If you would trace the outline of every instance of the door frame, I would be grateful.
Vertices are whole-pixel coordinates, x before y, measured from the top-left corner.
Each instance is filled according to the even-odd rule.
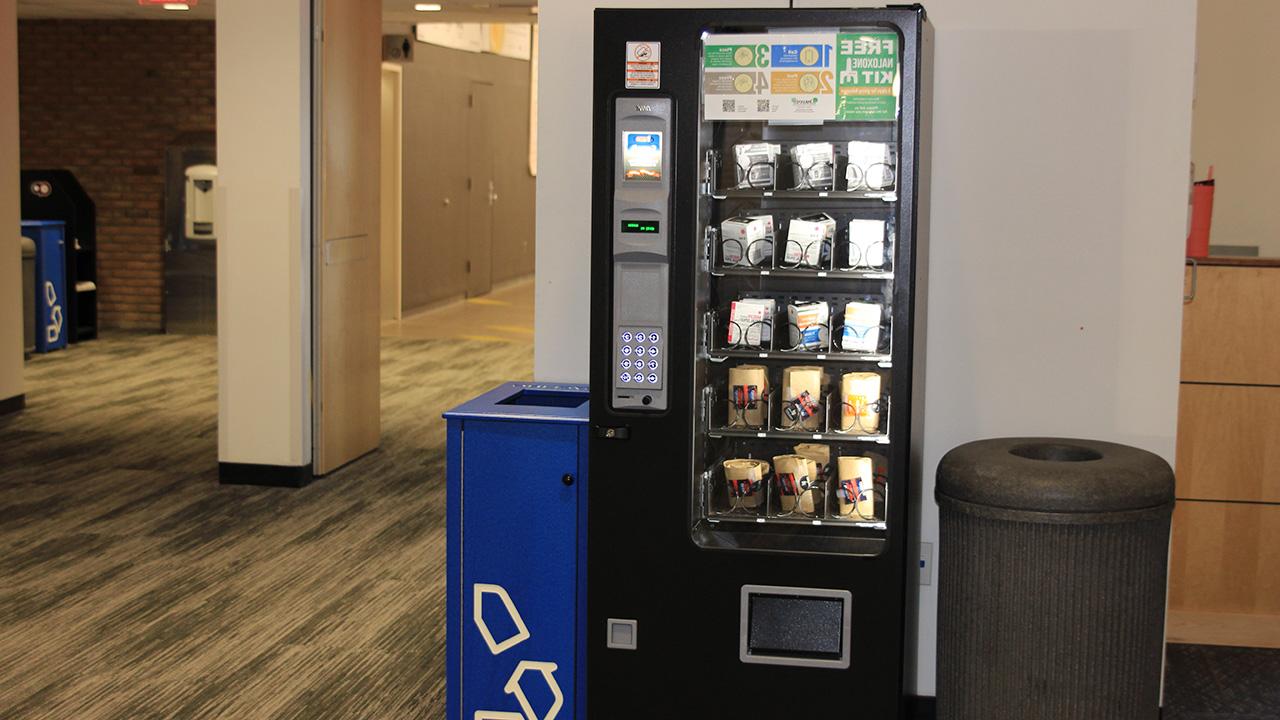
[[[381,66],[382,78],[384,82],[392,75],[393,135],[389,141],[393,172],[390,187],[382,179],[382,198],[391,197],[393,222],[381,224],[381,259],[380,316],[383,321],[401,319],[403,307],[402,271],[403,215],[403,67],[397,63],[383,62]],[[388,138],[383,137],[380,144],[384,163],[387,159]],[[391,303],[390,311],[387,304],[390,299]]]
[[[495,185],[496,137],[492,116],[497,99],[495,83],[480,80],[470,79],[468,87],[467,175],[468,179],[466,224],[467,232],[467,272],[465,297],[470,298],[489,294],[493,289],[493,251],[495,207],[498,198]],[[488,234],[483,265],[486,277],[481,291],[473,280],[478,271],[475,259],[477,230],[475,223],[478,210],[488,210]],[[487,153],[486,177],[477,177],[475,173],[476,163],[473,153],[476,149],[475,134],[482,127]],[[485,93],[484,107],[477,109],[477,94]],[[483,115],[483,127],[473,113],[478,111]],[[479,197],[484,197],[480,209],[475,206]]]

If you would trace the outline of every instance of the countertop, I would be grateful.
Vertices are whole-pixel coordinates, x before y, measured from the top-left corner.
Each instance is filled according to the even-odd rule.
[[[1225,266],[1267,268],[1280,268],[1280,257],[1209,257],[1207,258],[1188,258],[1188,263],[1193,259],[1199,266]]]

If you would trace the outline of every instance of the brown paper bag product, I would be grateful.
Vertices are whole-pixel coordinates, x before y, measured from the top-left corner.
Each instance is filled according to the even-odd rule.
[[[863,456],[843,456],[837,459],[837,495],[839,502],[839,513],[841,517],[857,520],[875,520],[874,468],[872,458]]]
[[[842,432],[849,432],[860,435],[878,435],[880,422],[879,402],[881,397],[881,377],[876,373],[862,372],[844,373],[841,383],[841,399],[842,407],[840,428]]]
[[[823,391],[825,384],[825,378],[822,367],[810,366],[793,366],[784,369],[782,395],[783,401],[781,423],[784,428],[811,431],[821,430],[824,424]]]
[[[797,507],[805,515],[813,516],[820,513],[823,507],[823,486],[816,461],[802,454],[775,456],[774,458],[781,508],[784,513],[793,512]]]
[[[731,459],[723,462],[730,502],[733,507],[757,508],[762,502],[765,490],[763,481],[770,471],[770,463],[756,459]]]
[[[829,446],[816,443],[803,443],[795,445],[795,454],[804,456],[812,461],[814,465],[812,478],[818,485],[819,494],[813,497],[815,514],[823,514],[825,510],[823,504],[823,499],[828,491],[828,481],[830,474],[831,451]]]
[[[768,396],[769,392],[767,369],[759,365],[743,365],[730,368],[728,378],[728,427],[739,427],[763,428],[767,423]]]

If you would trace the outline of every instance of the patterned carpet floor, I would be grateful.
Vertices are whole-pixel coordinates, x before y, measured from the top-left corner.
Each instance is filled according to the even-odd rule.
[[[1169,646],[1167,656],[1165,720],[1280,720],[1280,650],[1176,644]]]
[[[443,717],[444,409],[505,380],[529,378],[532,364],[529,346],[463,341],[383,340],[383,445],[378,451],[302,490],[220,486],[217,481],[215,340],[208,337],[116,335],[31,360],[28,365],[28,410],[0,420],[0,718],[74,720],[176,718],[336,718],[403,719]]]
[[[145,720],[165,718],[400,720],[444,717],[443,672],[444,453],[441,411],[505,380],[531,377],[529,346],[463,341],[383,339],[383,444],[377,452],[301,490],[219,486],[217,482],[215,340],[207,337],[116,335],[32,360],[28,366],[28,410],[0,420],[0,717],[4,720]],[[1280,651],[1174,645],[1170,645],[1165,720],[1280,720]]]

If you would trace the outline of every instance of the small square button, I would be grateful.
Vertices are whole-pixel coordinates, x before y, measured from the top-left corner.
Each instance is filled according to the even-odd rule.
[[[638,624],[636,620],[610,619],[606,620],[608,625],[607,647],[612,649],[637,650],[637,638]]]

